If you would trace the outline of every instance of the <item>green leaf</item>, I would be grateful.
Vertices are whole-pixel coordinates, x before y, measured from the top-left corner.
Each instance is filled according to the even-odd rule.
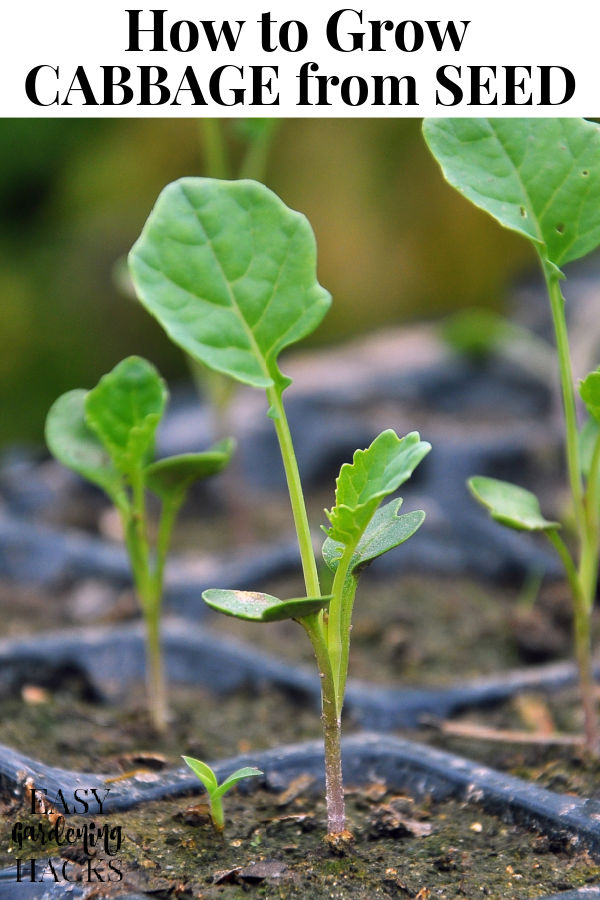
[[[600,423],[600,369],[588,374],[581,382],[579,386],[580,394],[588,412],[595,421]]]
[[[110,455],[117,470],[126,475],[143,465],[153,450],[156,428],[163,414],[167,398],[166,386],[154,366],[140,357],[132,356],[122,361],[109,373],[101,378],[97,386],[88,393],[85,402],[86,420]]]
[[[217,780],[213,771],[208,765],[201,761],[187,756],[181,757],[198,778],[204,786],[211,797],[212,797],[217,788]]]
[[[232,787],[237,783],[245,778],[263,775],[264,773],[256,767],[244,767],[237,770],[225,779],[215,792],[215,796],[221,797]]]
[[[223,181],[201,178],[184,178],[164,188],[129,258],[132,277],[142,303],[157,318],[174,342],[197,360],[240,381],[258,387],[286,384],[276,364],[280,351],[313,331],[323,318],[330,304],[330,295],[316,281],[316,250],[313,232],[305,216],[287,208],[277,196],[261,184],[250,181]]]
[[[425,512],[416,510],[398,517],[397,513],[403,501],[398,498],[386,504],[376,511],[359,541],[348,568],[351,573],[404,542],[416,532],[425,519]],[[344,549],[343,543],[327,538],[322,547],[323,557],[328,567],[335,573]]]
[[[287,619],[294,619],[301,618],[316,612],[328,606],[332,596],[327,596],[316,598],[295,598],[283,601],[273,596],[260,592],[214,589],[208,589],[203,592],[202,596],[205,602],[212,608],[227,615],[254,622],[272,622]]]
[[[595,420],[590,418],[585,422],[580,431],[579,436],[579,451],[581,467],[584,476],[588,479],[592,466],[592,460],[596,445],[600,439],[600,423]]]
[[[189,488],[195,481],[220,472],[228,463],[234,451],[235,443],[233,439],[226,439],[213,446],[210,450],[200,453],[183,454],[159,460],[146,467],[144,474],[147,487],[164,500],[174,499],[178,497],[182,499]]]
[[[393,492],[409,478],[415,468],[431,448],[429,443],[421,441],[418,433],[414,431],[401,439],[390,429],[381,433],[366,450],[356,450],[352,463],[342,465],[336,484],[336,505],[329,511],[325,511],[331,523],[331,527],[325,530],[328,537],[347,546],[359,540],[382,500]]]
[[[529,238],[536,246],[542,258],[558,266],[586,255],[600,243],[600,126],[577,118],[476,119],[470,118],[442,119],[425,119],[424,135],[447,180],[477,206],[487,211],[503,225]]]
[[[59,462],[102,488],[114,500],[122,489],[121,477],[114,467],[108,453],[85,421],[85,400],[87,393],[84,389],[76,389],[68,392],[59,397],[52,406],[47,416],[45,430],[46,442],[51,452]]]
[[[492,518],[505,526],[522,531],[545,531],[560,528],[560,523],[547,520],[542,516],[538,499],[533,493],[521,487],[496,479],[480,476],[474,476],[468,480],[468,486],[473,496],[490,511]]]

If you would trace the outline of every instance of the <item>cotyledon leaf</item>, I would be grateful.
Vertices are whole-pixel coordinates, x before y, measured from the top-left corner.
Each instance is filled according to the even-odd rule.
[[[215,797],[221,797],[237,783],[246,778],[258,776],[265,774],[262,771],[255,767],[244,767],[237,770],[227,777],[217,789],[215,792]]]
[[[198,778],[211,796],[217,788],[218,783],[214,772],[208,765],[200,760],[186,756],[181,757]]]
[[[453,119],[433,118],[425,120],[423,128],[425,139],[449,183],[476,205],[490,213],[503,225],[524,235],[534,242],[543,258],[557,267],[590,253],[600,242],[600,128],[596,123],[574,118],[459,118]]]
[[[46,421],[45,434],[47,445],[54,457],[61,463],[102,488],[114,500],[122,491],[122,478],[115,468],[109,455],[97,437],[87,424],[85,418],[85,399],[88,392],[84,389],[75,389],[64,394],[55,401],[48,413]]]
[[[234,451],[235,443],[233,439],[224,439],[205,452],[183,454],[162,459],[148,465],[144,471],[145,481],[148,488],[160,497],[164,499],[174,498],[179,495],[182,499],[190,486],[197,480],[220,472],[228,463]]]
[[[543,517],[537,497],[531,492],[521,487],[497,479],[480,476],[474,476],[468,480],[468,486],[473,496],[488,509],[493,519],[506,526],[520,531],[546,531],[561,528],[560,523],[547,520]]]
[[[376,511],[359,541],[348,568],[351,573],[404,542],[416,532],[425,519],[425,513],[419,510],[398,516],[398,511],[403,501],[399,497],[386,504]],[[332,571],[336,571],[344,549],[343,543],[326,538],[322,548],[322,554],[325,562]]]
[[[272,622],[287,619],[301,618],[327,607],[332,599],[330,595],[317,598],[295,598],[283,601],[273,596],[260,592],[217,589],[208,589],[203,592],[202,596],[204,601],[212,608],[227,615],[250,621],[261,622]]]
[[[595,421],[600,423],[600,369],[588,374],[581,382],[579,388],[580,394],[588,412]]]
[[[336,483],[335,506],[326,513],[332,526],[325,530],[328,537],[347,546],[358,540],[365,530],[381,501],[404,483],[431,448],[429,443],[421,441],[418,432],[413,432],[400,439],[393,430],[389,429],[380,434],[366,450],[356,450],[352,463],[347,463],[342,466]]]
[[[244,383],[263,388],[286,384],[276,364],[280,351],[310,333],[320,323],[330,304],[330,295],[316,280],[316,246],[312,230],[305,216],[288,208],[273,192],[253,180],[225,181],[202,178],[184,178],[165,187],[129,257],[131,274],[141,302],[158,320],[172,339],[195,359]]]
[[[128,475],[134,469],[143,465],[153,449],[156,429],[163,414],[167,399],[166,386],[154,366],[141,357],[133,356],[125,359],[115,366],[112,371],[101,378],[97,386],[89,391],[85,399],[86,421],[109,453],[117,470]]]

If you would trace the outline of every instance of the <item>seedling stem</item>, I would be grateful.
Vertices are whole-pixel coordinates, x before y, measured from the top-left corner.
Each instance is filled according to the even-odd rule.
[[[547,532],[548,537],[561,556],[571,588],[573,600],[575,654],[579,670],[586,743],[592,752],[598,753],[598,726],[593,677],[591,642],[591,616],[598,577],[598,509],[597,496],[599,447],[600,441],[596,442],[591,470],[586,492],[584,492],[581,468],[571,359],[565,313],[565,302],[560,285],[561,276],[548,265],[543,265],[555,334],[565,421],[565,436],[566,458],[580,552],[578,566],[572,562],[569,552],[556,532]]]
[[[344,802],[341,761],[341,721],[350,634],[350,621],[358,569],[407,540],[421,525],[425,514],[419,511],[397,517],[400,498],[379,506],[402,485],[431,447],[414,432],[401,439],[391,430],[382,432],[366,450],[356,451],[353,462],[342,465],[322,551],[326,564],[335,573],[332,595],[322,594],[297,461],[282,398],[289,381],[278,369],[277,358],[283,349],[313,331],[329,308],[330,296],[317,282],[315,238],[305,217],[289,209],[264,186],[252,181],[227,182],[208,179],[183,179],[165,189],[130,255],[132,274],[142,303],[156,316],[176,342],[199,361],[242,382],[265,390],[283,461],[307,596],[285,600],[254,591],[211,589],[202,594],[207,604],[223,613],[256,622],[295,618],[305,629],[314,648],[321,684],[329,835],[344,834]],[[177,248],[175,254],[163,254],[164,241]],[[185,290],[185,302],[173,302],[180,290]]]
[[[572,594],[575,656],[579,669],[586,744],[590,753],[600,753],[597,709],[594,696],[591,644],[591,615],[597,588],[599,564],[600,470],[600,369],[588,374],[578,388],[590,418],[578,433],[575,396],[564,300],[560,283],[564,277],[560,267],[594,251],[600,242],[600,215],[597,199],[600,188],[600,128],[586,119],[433,119],[424,121],[425,137],[449,182],[471,201],[486,210],[502,224],[530,240],[541,262],[548,294],[555,337],[565,425],[566,466],[574,516],[577,547],[574,557],[558,533],[559,523],[544,519],[536,496],[522,487],[477,475],[468,481],[472,492],[498,522],[520,531],[543,531],[563,563]]]

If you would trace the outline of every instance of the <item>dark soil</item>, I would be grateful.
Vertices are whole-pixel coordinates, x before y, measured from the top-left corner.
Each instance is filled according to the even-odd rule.
[[[448,685],[459,679],[494,673],[520,664],[518,642],[512,618],[515,601],[511,594],[465,579],[452,580],[432,577],[412,576],[383,580],[366,573],[359,584],[353,615],[350,674],[354,678],[390,685]],[[290,661],[312,663],[312,649],[295,623],[287,621],[275,623],[267,628],[216,615],[210,619],[211,627],[259,646]],[[275,583],[271,592],[278,597],[299,596],[302,589],[300,581],[287,580]]]
[[[112,858],[99,849],[92,865],[101,876],[107,877],[109,857],[123,879],[106,892],[150,890],[155,898],[240,898],[248,895],[269,898],[357,898],[390,897],[423,898],[486,897],[498,900],[525,900],[599,880],[600,866],[565,840],[552,841],[483,813],[475,807],[453,801],[438,804],[414,802],[410,797],[390,793],[382,783],[372,784],[359,791],[348,791],[348,821],[356,842],[340,853],[323,843],[325,808],[301,783],[283,795],[257,792],[248,797],[234,792],[226,798],[227,825],[224,837],[214,833],[201,798],[148,804],[138,810],[106,816],[101,823],[120,827],[122,843]],[[37,854],[30,847],[12,848],[8,825],[23,816],[14,808],[5,820],[4,859],[7,863],[13,854],[28,860]],[[72,878],[78,858],[72,847],[46,848],[44,853],[75,861],[69,863]],[[104,896],[104,888],[92,896]],[[80,871],[86,880],[85,864]]]
[[[163,758],[163,766],[179,765],[182,754],[213,760],[320,736],[319,712],[301,704],[271,687],[252,693],[240,691],[225,698],[214,696],[207,688],[172,686],[170,691],[172,720],[168,732],[161,736],[152,731],[145,709],[145,695],[140,685],[131,687],[119,705],[93,703],[75,695],[66,685],[54,693],[33,686],[24,686],[23,697],[0,702],[0,742],[48,764],[76,770],[104,772],[125,771],[144,766],[144,756],[158,754]]]
[[[357,842],[341,857],[322,844],[326,816],[321,799],[306,791],[285,803],[264,791],[245,796],[235,791],[225,799],[229,822],[225,838],[216,837],[198,806],[202,798],[157,803],[111,817],[123,829],[122,866],[124,880],[110,890],[150,890],[156,898],[238,898],[249,893],[268,898],[474,897],[534,898],[600,880],[599,865],[566,841],[551,840],[457,802],[421,803],[386,793],[385,786],[374,786],[348,796],[349,820]],[[320,736],[319,716],[311,703],[268,686],[217,698],[207,688],[171,686],[173,718],[169,733],[161,739],[149,729],[141,686],[127,689],[119,706],[91,700],[77,677],[52,687],[37,684],[33,671],[31,683],[23,687],[22,695],[0,702],[0,742],[54,766],[114,774],[178,765],[181,753],[211,760]],[[568,658],[570,647],[568,596],[562,585],[545,586],[533,606],[524,593],[488,587],[467,579],[456,581],[413,576],[382,580],[368,573],[359,588],[353,633],[351,676],[390,685],[447,685],[478,674],[492,674],[512,666]],[[556,792],[598,797],[600,767],[575,749],[449,737],[428,725],[409,735],[531,780]],[[7,635],[48,629],[51,608],[53,629],[83,623],[128,621],[136,612],[133,597],[93,582],[50,598],[39,590],[0,587],[0,614],[5,617]],[[581,731],[576,690],[570,687],[554,695],[535,694],[515,699],[492,710],[466,712],[460,719],[501,729]],[[216,632],[231,634],[288,661],[312,664],[311,647],[295,623],[277,623],[264,628],[212,615],[206,620]],[[21,815],[5,796],[5,837],[2,842],[0,864],[15,864],[8,826]],[[277,596],[294,596],[298,587],[292,579],[270,587]],[[356,727],[348,720],[346,734]]]
[[[464,679],[501,672],[514,666],[568,658],[571,644],[567,589],[558,584],[546,586],[533,605],[517,592],[492,588],[467,579],[459,581],[412,576],[383,580],[366,573],[360,585],[355,607],[350,666],[351,677],[397,687],[404,685],[448,686]],[[74,676],[55,686],[38,685],[32,670],[30,685],[24,685],[21,697],[4,698],[0,703],[0,742],[51,764],[77,769],[111,771],[122,754],[153,750],[177,761],[181,753],[213,759],[320,735],[318,712],[309,701],[266,686],[216,698],[206,687],[171,686],[173,721],[168,736],[159,739],[148,726],[143,689],[135,686],[126,690],[119,706],[88,702],[85,686]],[[40,590],[0,584],[0,614],[7,635],[47,629],[52,609],[52,629],[80,624],[78,604],[91,611],[85,624],[128,621],[136,612],[132,595],[92,583],[50,598]],[[520,697],[487,711],[469,711],[460,718],[500,729],[582,732],[576,687],[555,694]],[[209,612],[206,622],[216,633],[231,635],[288,662],[314,666],[311,646],[295,622],[254,625]],[[555,749],[512,747],[441,735],[426,727],[416,736],[495,766],[513,770],[521,768],[523,753],[534,762]],[[300,587],[292,578],[269,588],[277,596],[294,596]],[[351,720],[346,721],[347,733],[354,727]]]

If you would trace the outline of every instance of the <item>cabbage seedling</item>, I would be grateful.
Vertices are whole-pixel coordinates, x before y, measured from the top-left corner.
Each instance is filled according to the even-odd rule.
[[[475,204],[494,216],[501,224],[525,236],[536,250],[544,275],[553,321],[564,412],[567,468],[575,520],[577,547],[573,555],[559,534],[560,523],[543,518],[537,498],[528,490],[497,480],[477,476],[469,480],[470,490],[498,522],[517,530],[543,532],[555,548],[565,568],[573,599],[575,656],[577,660],[585,722],[586,743],[589,750],[598,753],[598,729],[593,680],[590,629],[590,620],[598,582],[600,526],[600,371],[589,374],[580,385],[580,394],[590,417],[579,433],[571,361],[561,283],[564,277],[560,267],[593,251],[600,243],[600,127],[583,119],[428,119],[424,125],[425,139],[451,185]]]
[[[229,776],[219,785],[215,774],[211,767],[202,761],[185,756],[181,757],[203,784],[209,796],[209,806],[211,818],[215,829],[219,832],[224,831],[225,824],[222,800],[223,795],[241,780],[250,777],[263,775],[262,771],[254,767],[244,767],[237,770]]]
[[[203,453],[179,455],[153,462],[156,429],[163,415],[168,397],[167,387],[154,366],[140,357],[132,356],[122,361],[91,390],[78,389],[69,391],[57,399],[48,413],[46,424],[46,439],[49,449],[58,460],[104,490],[119,512],[136,590],[146,624],[147,684],[149,710],[154,727],[162,732],[167,724],[166,690],[160,641],[160,620],[163,592],[164,570],[176,516],[192,483],[198,479],[218,472],[226,466],[233,451],[233,441],[225,440]],[[155,542],[151,538],[146,503],[146,491],[154,493],[160,500],[161,510]]]
[[[266,391],[268,410],[278,438],[290,496],[304,576],[306,597],[283,600],[258,592],[214,589],[203,592],[206,603],[223,613],[256,622],[295,619],[302,625],[312,642],[321,679],[329,835],[345,835],[345,821],[341,758],[341,716],[347,672],[352,608],[359,574],[367,563],[408,539],[420,527],[425,514],[419,511],[399,516],[400,499],[379,505],[402,485],[431,447],[414,432],[400,439],[391,429],[380,434],[368,449],[355,452],[353,463],[342,466],[323,550],[324,561],[334,573],[332,594],[322,595],[298,468],[282,397],[290,381],[277,367],[280,351],[313,331],[327,312],[331,297],[316,280],[316,250],[313,232],[304,216],[287,208],[275,194],[259,183],[246,180],[233,182],[187,177],[164,188],[130,256],[131,273],[141,301],[178,345],[204,364],[239,381]]]

